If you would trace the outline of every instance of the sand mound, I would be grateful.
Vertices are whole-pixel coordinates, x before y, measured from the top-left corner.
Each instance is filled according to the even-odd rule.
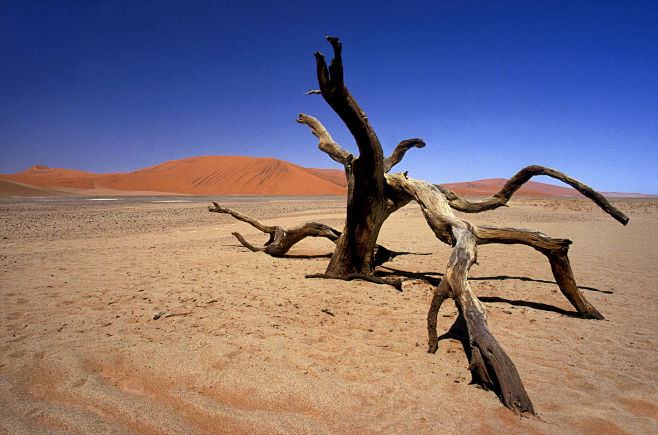
[[[326,169],[306,168],[302,168],[306,171],[314,175],[324,179],[338,185],[347,188],[347,180],[345,174],[343,170],[333,169]]]
[[[346,178],[343,170],[307,168],[272,158],[258,158],[235,156],[203,156],[171,161],[129,173],[97,174],[89,172],[36,165],[24,171],[9,175],[0,175],[0,179],[11,180],[38,190],[37,186],[64,190],[70,195],[93,195],[103,191],[111,191],[121,195],[135,195],[141,192],[193,195],[346,195]],[[461,195],[468,196],[489,196],[500,190],[507,180],[502,178],[469,182],[442,184]],[[567,187],[529,181],[515,195],[529,197],[583,197],[577,190]],[[25,195],[5,187],[0,192],[0,196],[39,196],[43,194],[26,191]],[[605,196],[618,197],[646,197],[652,195],[602,192]]]
[[[156,166],[129,173],[99,174],[65,169],[54,169],[39,165],[15,174],[2,176],[3,178],[31,185],[46,187],[61,187],[77,189],[108,189],[124,191],[148,191],[198,195],[252,194],[257,195],[344,195],[346,183],[344,173],[338,170],[305,168],[272,158],[257,158],[233,156],[203,156],[166,162]]]
[[[53,196],[62,196],[69,195],[69,193],[55,189],[39,187],[4,179],[0,179],[0,197],[30,197]]]

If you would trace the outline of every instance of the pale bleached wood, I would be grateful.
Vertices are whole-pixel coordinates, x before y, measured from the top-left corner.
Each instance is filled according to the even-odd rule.
[[[602,209],[616,220],[625,225],[628,223],[629,219],[626,215],[614,206],[602,195],[592,188],[577,180],[557,170],[537,165],[532,165],[524,168],[507,181],[500,191],[489,197],[479,201],[470,201],[461,197],[453,191],[444,186],[438,186],[439,188],[449,201],[451,207],[457,210],[470,213],[474,213],[494,209],[506,205],[515,192],[525,183],[530,180],[533,176],[544,175],[557,179],[571,186],[584,195],[593,201]]]
[[[326,153],[334,160],[344,165],[350,165],[354,157],[352,154],[345,150],[338,144],[333,139],[329,133],[319,120],[312,116],[300,113],[296,121],[301,124],[307,125],[311,130],[312,134],[321,139],[317,147]]]
[[[401,141],[396,147],[391,155],[384,160],[384,172],[387,173],[391,170],[391,168],[401,161],[404,156],[408,150],[414,147],[418,148],[422,148],[425,146],[425,142],[422,139],[416,138]]]
[[[446,269],[445,279],[450,287],[455,301],[466,322],[471,350],[471,355],[469,368],[483,383],[487,387],[498,389],[502,400],[505,405],[516,413],[523,414],[534,414],[534,408],[514,364],[490,332],[488,328],[486,312],[485,308],[472,292],[467,279],[470,268],[477,261],[476,239],[468,228],[456,227],[452,230],[456,239],[456,243]]]
[[[428,313],[427,318],[427,325],[429,338],[428,341],[428,353],[434,353],[437,351],[438,346],[437,323],[439,311],[444,300],[452,296],[450,292],[450,288],[447,279],[443,278],[439,284],[435,289]]]

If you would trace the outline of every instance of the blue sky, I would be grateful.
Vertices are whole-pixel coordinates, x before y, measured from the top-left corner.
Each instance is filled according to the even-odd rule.
[[[601,191],[658,193],[658,2],[610,1],[340,1],[109,1],[3,0],[0,4],[0,173],[15,173],[36,164],[99,172],[127,172],[170,160],[202,155],[241,155],[279,158],[305,167],[339,167],[316,148],[317,142],[307,128],[294,122],[299,111],[318,117],[342,146],[357,152],[346,128],[319,95],[302,95],[317,86],[313,53],[318,50],[332,57],[326,34],[342,38],[346,84],[368,116],[388,154],[401,139],[422,137],[428,147],[410,151],[397,169],[409,170],[410,176],[438,183],[509,177],[528,163],[557,168]]]

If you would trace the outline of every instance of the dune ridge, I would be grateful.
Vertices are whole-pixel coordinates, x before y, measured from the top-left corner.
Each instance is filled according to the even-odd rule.
[[[63,190],[40,187],[5,179],[0,179],[0,196],[25,197],[63,196],[71,195],[71,194]]]
[[[37,165],[19,173],[8,175],[0,175],[4,179],[35,186],[54,188],[93,189],[109,189],[119,191],[147,191],[197,195],[220,195],[243,194],[266,195],[344,195],[346,191],[346,182],[344,173],[339,170],[306,168],[272,158],[258,158],[235,156],[202,156],[170,161],[155,166],[128,173],[97,174],[88,172]]]
[[[210,195],[296,195],[303,196],[326,195],[345,195],[347,182],[344,172],[338,169],[307,168],[273,158],[259,158],[239,156],[201,156],[172,161],[127,173],[116,173],[98,174],[84,171],[36,165],[26,170],[13,174],[0,175],[0,197],[23,196],[82,195],[86,196],[110,192],[119,196],[139,195],[145,192],[153,194]],[[463,196],[489,196],[500,190],[507,180],[502,177],[468,182],[442,184]],[[517,192],[517,196],[534,197],[583,197],[580,193],[569,187],[529,181]],[[655,197],[650,195],[632,193],[601,192],[608,197]],[[21,188],[9,182],[21,183]]]

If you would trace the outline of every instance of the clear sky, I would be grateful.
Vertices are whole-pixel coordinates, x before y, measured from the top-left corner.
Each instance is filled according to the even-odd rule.
[[[400,140],[418,136],[428,143],[423,150],[411,150],[396,170],[409,170],[410,176],[438,183],[509,177],[528,163],[557,168],[601,191],[658,193],[658,2],[654,1],[352,1],[188,1],[142,0],[108,1],[2,0],[0,4],[0,173],[15,173],[36,164],[99,172],[126,172],[176,159],[202,155],[240,155],[277,158],[307,167],[340,167],[315,147],[318,143],[307,128],[294,122],[299,111],[318,117],[342,146],[356,153],[356,147],[343,124],[318,95],[302,95],[317,86],[313,53],[318,49],[332,58],[325,34],[342,38],[346,84],[369,118],[388,155]]]

